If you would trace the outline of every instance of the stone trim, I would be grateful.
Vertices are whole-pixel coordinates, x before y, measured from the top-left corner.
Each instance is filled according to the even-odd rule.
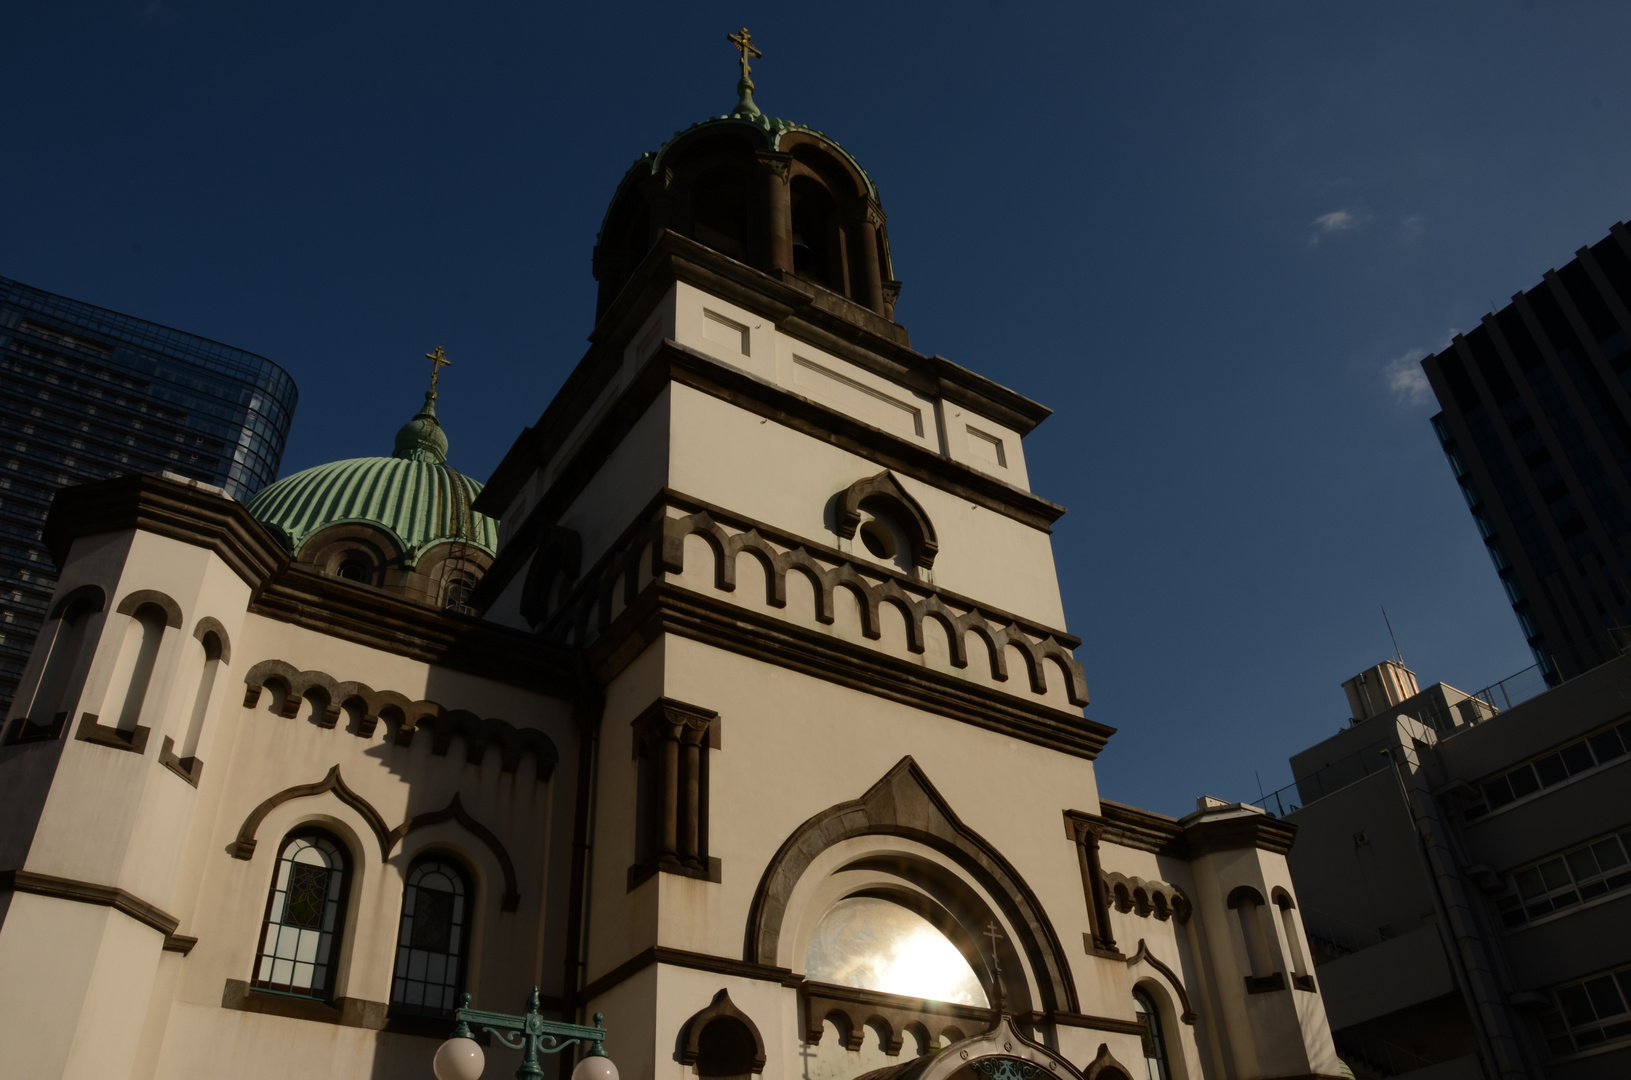
[[[445,808],[411,816],[393,829],[386,830],[383,818],[369,802],[346,786],[336,763],[319,783],[291,787],[272,795],[257,806],[244,821],[229,852],[235,859],[250,860],[258,844],[255,835],[261,823],[274,808],[298,798],[311,797],[331,792],[342,802],[354,809],[365,819],[380,845],[382,862],[388,860],[396,844],[405,836],[418,829],[449,820],[455,821],[485,844],[499,863],[504,878],[505,890],[502,896],[501,911],[510,912],[518,909],[520,897],[513,861],[498,836],[467,812],[457,792]]]
[[[181,778],[196,789],[198,785],[204,763],[195,756],[180,758],[174,752],[174,740],[168,734],[163,739],[158,760],[161,765]]]
[[[633,720],[633,755],[642,762],[637,812],[645,814],[645,850],[637,852],[638,863],[629,870],[630,890],[657,872],[675,873],[719,883],[722,873],[720,861],[708,855],[708,751],[720,746],[717,712],[664,697],[653,702]]]
[[[909,755],[894,766],[859,799],[835,805],[811,817],[788,837],[766,867],[750,906],[744,950],[745,960],[769,966],[776,958],[787,903],[797,883],[816,856],[833,845],[856,836],[883,835],[906,837],[942,853],[971,874],[1002,908],[1016,931],[1014,945],[1032,968],[1045,1011],[1077,1011],[1076,987],[1063,949],[1041,903],[1011,864],[992,846],[960,820]]]
[[[1185,828],[1185,839],[1192,858],[1208,853],[1249,848],[1255,848],[1279,855],[1286,855],[1291,848],[1297,828],[1296,824],[1257,813],[1247,813],[1238,816],[1198,821]]]
[[[922,508],[886,469],[877,475],[857,481],[838,496],[836,533],[846,540],[853,539],[861,521],[861,502],[870,498],[885,499],[898,508],[911,535],[913,565],[931,568],[939,547],[931,520]]]
[[[245,675],[244,709],[256,708],[267,683],[282,682],[284,689],[277,707],[278,715],[293,720],[307,694],[316,691],[324,703],[318,726],[334,728],[346,704],[358,704],[362,715],[354,734],[371,739],[381,719],[396,727],[393,745],[409,747],[422,726],[432,732],[432,755],[446,756],[456,734],[466,741],[466,763],[480,766],[489,745],[500,747],[503,772],[516,773],[523,754],[532,753],[536,766],[536,778],[540,783],[551,778],[560,754],[549,734],[534,728],[519,728],[501,719],[480,717],[465,710],[452,710],[429,700],[414,701],[395,691],[377,691],[358,681],[341,682],[322,671],[299,671],[283,660],[271,659],[256,663]]]
[[[161,950],[179,953],[183,956],[188,956],[199,940],[195,937],[171,933],[166,936]]]
[[[1066,835],[1077,847],[1078,861],[1088,912],[1090,929],[1084,936],[1084,947],[1089,954],[1109,958],[1123,958],[1117,949],[1109,917],[1108,898],[1100,854],[1100,842],[1106,830],[1103,820],[1079,811],[1065,810],[1064,815]]]
[[[1167,882],[1114,872],[1106,872],[1102,875],[1107,893],[1117,910],[1123,913],[1135,912],[1141,918],[1153,917],[1160,921],[1174,919],[1180,924],[1186,924],[1192,913],[1192,906],[1188,898],[1178,886]]]
[[[81,903],[110,907],[169,938],[179,925],[179,920],[156,906],[120,888],[80,880],[63,878],[20,869],[0,872],[0,891],[15,891]]]
[[[741,1023],[751,1035],[755,1050],[751,1074],[762,1073],[767,1062],[766,1045],[757,1024],[731,1001],[727,988],[722,988],[714,997],[710,1005],[694,1014],[682,1027],[680,1050],[675,1056],[682,1065],[695,1066],[700,1055],[700,1039],[703,1031],[711,1021],[721,1017],[727,1017]]]
[[[127,530],[139,530],[211,550],[253,588],[257,588],[288,561],[282,546],[242,505],[231,498],[157,476],[131,475],[59,490],[55,496],[41,537],[59,569],[64,565],[73,539],[81,536]]]
[[[123,751],[133,752],[140,756],[144,754],[150,730],[147,726],[137,725],[129,730],[99,725],[97,715],[88,713],[83,714],[74,736],[75,740]]]
[[[296,563],[269,581],[250,603],[249,612],[388,653],[569,700],[578,690],[569,651],[540,640],[537,636],[423,604],[320,573]]]
[[[255,834],[260,824],[270,812],[282,804],[298,798],[311,797],[332,792],[340,801],[359,813],[373,832],[380,845],[382,862],[389,858],[394,841],[381,816],[371,804],[348,787],[341,776],[339,764],[334,764],[321,782],[287,788],[267,798],[251,811],[242,824],[228,853],[234,858],[248,861],[252,858],[257,844]]]
[[[679,383],[848,451],[883,468],[905,475],[1047,533],[1065,508],[917,444],[865,424],[728,367],[702,353],[666,338],[561,468],[556,478],[514,530],[475,594],[475,606],[481,610],[508,585],[529,554],[594,479],[604,463],[669,383]],[[481,513],[502,514],[531,472],[531,468],[515,482],[509,500],[500,496],[497,472],[473,505]],[[536,427],[525,431],[509,454],[514,456]],[[540,467],[549,455],[540,453],[532,468]]]
[[[785,574],[792,568],[806,573],[818,587],[818,602],[829,608],[832,585],[875,590],[894,584],[899,590],[872,593],[865,604],[867,615],[875,618],[878,602],[891,599],[909,609],[932,598],[935,609],[919,612],[947,619],[957,618],[954,608],[975,614],[991,633],[1005,627],[1043,643],[1056,643],[1061,650],[1046,653],[1069,666],[1074,662],[1063,651],[1081,646],[1080,638],[921,580],[892,567],[860,559],[835,547],[794,535],[766,523],[667,487],[658,492],[582,579],[569,597],[542,618],[546,633],[558,639],[583,638],[590,629],[594,601],[605,604],[621,583],[627,601],[638,589],[638,554],[644,544],[663,545],[661,556],[654,550],[650,573],[682,573],[684,535],[701,534],[718,553],[734,555],[746,549],[774,572],[772,607],[785,603]],[[736,573],[733,563],[716,569],[716,588],[734,592]],[[922,624],[909,615],[910,631]],[[519,541],[506,547],[506,552],[518,549]]]
[[[220,621],[210,616],[202,616],[196,625],[193,634],[196,640],[202,642],[207,634],[214,633],[219,641],[221,650],[220,659],[222,664],[231,665],[231,645],[230,638],[225,628]]]
[[[75,537],[134,529],[210,550],[254,590],[249,612],[392,654],[569,699],[577,690],[570,654],[526,634],[321,575],[310,568],[292,564],[284,546],[237,501],[156,476],[132,475],[57,491],[42,536],[59,570],[64,564]]]
[[[1184,828],[1177,820],[1159,814],[1100,798],[1100,819],[1104,824],[1103,839],[1119,846],[1161,855],[1188,858],[1184,842]]]
[[[646,313],[676,280],[682,280],[775,321],[778,330],[920,391],[973,408],[1023,435],[1052,413],[1043,406],[940,356],[927,357],[909,348],[904,330],[886,319],[863,319],[868,330],[822,307],[829,294],[790,277],[767,275],[673,232],[664,231],[591,333],[591,346],[536,423],[522,433],[495,470],[473,508],[496,516],[506,509],[531,474],[557,452],[574,425],[620,369],[628,338],[640,328],[628,323],[633,312]]]
[[[72,589],[57,600],[51,609],[46,621],[51,621],[63,618],[73,607],[82,602],[88,602],[92,605],[90,611],[94,613],[104,610],[106,603],[106,594],[100,586],[93,584],[85,584]]]
[[[166,627],[178,629],[183,625],[183,616],[179,605],[174,599],[157,590],[143,589],[133,591],[122,598],[115,608],[117,613],[133,617],[140,607],[147,605],[157,606],[166,613]]]
[[[783,986],[796,987],[803,983],[803,977],[788,969],[660,946],[651,946],[588,983],[577,999],[585,1004],[656,963],[733,977],[776,983]]]
[[[477,820],[463,807],[460,795],[456,792],[447,806],[440,810],[418,814],[410,817],[390,832],[389,836],[392,850],[398,841],[415,830],[452,819],[484,843],[499,863],[505,881],[500,910],[511,913],[519,908],[520,896],[517,877],[512,859],[498,836]]]
[[[606,683],[664,633],[671,633],[755,659],[1085,759],[1095,759],[1115,729],[1041,703],[925,669],[912,663],[681,587],[659,584],[650,586],[587,651],[592,669]]]
[[[1140,939],[1137,952],[1125,962],[1130,967],[1141,961],[1145,962],[1164,977],[1173,988],[1178,996],[1183,1011],[1179,1019],[1186,1025],[1194,1025],[1198,1016],[1192,1006],[1186,990],[1181,981],[1173,970],[1150,952],[1145,939]]]
[[[357,998],[337,998],[332,1001],[261,991],[253,988],[244,980],[228,978],[224,985],[221,1006],[228,1009],[373,1030],[386,1030],[388,1006],[384,1003]],[[441,1039],[451,1032],[452,1022],[448,1021]]]
[[[1135,1075],[1132,1071],[1122,1064],[1110,1053],[1107,1043],[1101,1043],[1095,1058],[1082,1072],[1083,1080],[1096,1080],[1104,1074],[1113,1073],[1129,1078]],[[1139,1024],[1139,1034],[1143,1034],[1143,1025]]]
[[[799,1000],[804,1042],[814,1045],[820,1042],[824,1033],[824,1021],[836,1013],[844,1018],[847,1031],[843,1049],[856,1052],[863,1047],[869,1024],[879,1024],[886,1032],[884,1051],[890,1057],[900,1056],[909,1027],[915,1024],[924,1028],[932,1037],[940,1035],[949,1022],[955,1021],[958,1031],[967,1037],[970,1028],[982,1029],[989,1024],[992,1014],[991,1008],[914,998],[885,992],[823,983],[805,982],[800,989]]]

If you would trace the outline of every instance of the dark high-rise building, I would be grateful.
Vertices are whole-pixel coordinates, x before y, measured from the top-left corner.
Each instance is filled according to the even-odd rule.
[[[1422,363],[1442,411],[1431,420],[1534,655],[1552,684],[1618,654],[1631,620],[1631,318],[1631,231],[1616,223],[1607,239],[1582,250],[1560,270],[1548,271],[1541,282]]]
[[[217,486],[241,501],[275,478],[296,402],[296,388],[289,374],[269,360],[229,346],[0,278],[0,711],[10,703],[55,584],[54,566],[41,541],[41,530],[54,492],[61,487],[132,473],[168,472]]]

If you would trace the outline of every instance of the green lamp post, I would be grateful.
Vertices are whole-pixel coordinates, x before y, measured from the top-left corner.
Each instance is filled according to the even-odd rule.
[[[540,1012],[540,994],[535,986],[530,995],[528,1013],[519,1016],[469,1009],[471,994],[465,993],[454,1015],[457,1025],[452,1036],[439,1047],[432,1064],[437,1080],[479,1080],[485,1063],[482,1047],[472,1038],[472,1028],[485,1030],[506,1046],[524,1051],[522,1063],[515,1075],[518,1080],[539,1080],[543,1075],[538,1055],[558,1053],[573,1045],[584,1042],[589,1048],[572,1072],[571,1080],[618,1080],[618,1070],[604,1050],[603,1014],[595,1013],[593,1027],[562,1023],[544,1019]]]

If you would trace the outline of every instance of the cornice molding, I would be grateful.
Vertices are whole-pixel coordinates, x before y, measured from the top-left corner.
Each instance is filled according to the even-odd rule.
[[[62,878],[21,869],[0,872],[0,892],[13,891],[111,908],[157,931],[166,938],[166,944],[179,925],[179,920],[156,906],[120,888],[74,879]]]
[[[63,567],[74,539],[99,533],[139,530],[207,549],[222,559],[251,589],[257,589],[290,561],[282,545],[234,499],[160,476],[131,475],[57,490],[41,536],[59,570]]]
[[[380,650],[516,686],[570,698],[578,689],[569,653],[531,635],[399,597],[379,589],[328,576],[289,560],[280,542],[237,501],[188,484],[158,476],[133,475],[58,490],[44,528],[44,539],[60,571],[76,538],[135,529],[208,550],[224,561],[252,590],[250,612]]]
[[[1184,828],[1175,819],[1101,798],[1099,821],[1103,827],[1100,835],[1101,841],[1158,854],[1185,857]],[[1076,811],[1069,811],[1073,816],[1081,813]]]
[[[602,683],[611,680],[663,633],[674,634],[1057,751],[1091,760],[1098,755],[1115,729],[1072,713],[976,684],[675,585],[651,584],[587,650],[591,666]]]
[[[1288,854],[1298,827],[1294,824],[1259,813],[1242,813],[1235,816],[1200,820],[1185,826],[1185,837],[1191,857],[1222,851],[1254,848],[1280,855]]]
[[[852,453],[875,464],[1045,532],[1066,512],[1064,507],[909,441],[723,364],[704,353],[665,338],[581,442],[551,484],[509,536],[472,599],[479,609],[499,593],[519,569],[527,554],[587,488],[619,444],[668,385],[676,382]],[[508,456],[474,505],[477,510],[495,516],[503,515],[526,479],[547,464],[575,424],[562,417],[550,441],[525,455],[524,467]],[[502,473],[508,488],[496,486]],[[578,404],[585,412],[592,399]]]
[[[579,688],[568,651],[531,635],[474,617],[449,612],[391,595],[379,589],[328,576],[302,565],[290,565],[267,584],[249,605],[250,612],[383,651],[528,689],[570,699]]]
[[[924,394],[964,405],[1024,435],[1052,413],[1046,407],[939,356],[923,356],[906,345],[904,329],[860,306],[791,277],[764,274],[670,231],[662,235],[591,335],[592,345],[536,423],[523,431],[493,473],[474,505],[479,512],[500,515],[532,472],[550,459],[623,364],[623,350],[650,310],[676,281],[685,282],[776,322],[778,330]]]

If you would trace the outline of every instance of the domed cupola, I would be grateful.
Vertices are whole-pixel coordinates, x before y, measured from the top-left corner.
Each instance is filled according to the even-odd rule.
[[[597,319],[611,305],[653,243],[669,229],[766,273],[803,279],[892,320],[901,284],[893,279],[885,221],[874,183],[854,157],[822,132],[765,114],[754,100],[749,58],[761,56],[745,28],[728,38],[742,53],[737,105],[728,113],[707,119],[673,135],[657,152],[644,154],[625,175],[603,221],[594,253],[594,273],[599,285]]]
[[[436,414],[438,370],[448,362],[441,347],[427,357],[436,366],[422,408],[398,431],[392,456],[342,460],[299,471],[262,489],[246,506],[253,516],[279,536],[296,560],[326,573],[451,609],[466,610],[465,600],[492,562],[497,546],[497,521],[470,508],[483,486],[446,464],[448,440]]]

